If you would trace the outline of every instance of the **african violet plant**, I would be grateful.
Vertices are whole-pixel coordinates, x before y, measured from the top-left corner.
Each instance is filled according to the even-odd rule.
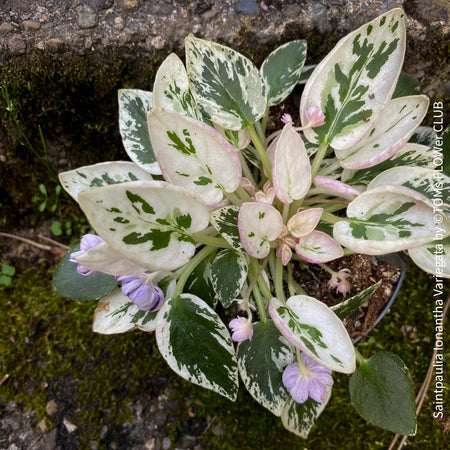
[[[156,334],[157,346],[172,370],[186,379],[235,401],[239,376],[252,397],[282,420],[284,427],[304,438],[330,398],[334,371],[350,375],[350,395],[357,412],[369,422],[405,435],[415,434],[416,422],[412,385],[405,364],[394,354],[381,352],[366,360],[355,349],[342,320],[369,298],[380,282],[331,308],[305,293],[293,277],[292,262],[300,265],[317,264],[330,270],[325,263],[355,252],[376,256],[405,250],[418,265],[432,274],[435,231],[431,184],[434,172],[432,148],[408,141],[428,110],[428,98],[422,95],[394,96],[405,52],[405,19],[402,9],[391,10],[343,38],[307,79],[300,102],[300,128],[285,114],[281,130],[265,136],[270,107],[281,103],[305,77],[306,42],[299,40],[280,46],[267,57],[259,70],[246,57],[227,47],[191,36],[186,38],[186,66],[172,53],[158,69],[152,92],[132,89],[119,90],[120,130],[127,153],[133,162],[105,162],[60,174],[61,184],[80,205],[96,233],[83,236],[80,246],[66,254],[54,277],[54,289],[61,295],[82,300],[99,300],[92,329],[100,334],[120,333],[136,328]],[[332,272],[330,287],[346,295],[348,290],[347,271]],[[448,216],[438,225],[444,238],[450,234]],[[450,179],[442,174],[443,189],[448,193]],[[442,242],[448,255],[448,239]],[[215,310],[220,303],[221,318]]]

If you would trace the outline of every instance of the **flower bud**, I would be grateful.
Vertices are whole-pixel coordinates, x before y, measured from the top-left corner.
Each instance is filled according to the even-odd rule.
[[[313,127],[317,127],[322,126],[325,122],[325,116],[323,112],[320,107],[316,106],[311,106],[306,112],[306,118],[308,122],[307,126]]]
[[[101,237],[93,234],[87,234],[82,237],[80,244],[80,251],[70,253],[69,261],[78,264],[77,269],[77,271],[80,275],[87,276],[92,274],[96,272],[86,268],[80,264],[77,263],[76,257],[80,256],[90,249],[104,242]]]
[[[164,295],[160,287],[153,283],[152,279],[145,273],[140,275],[122,276],[117,277],[118,281],[122,282],[122,293],[128,297],[135,303],[138,308],[144,311],[156,311],[160,309],[164,300]]]

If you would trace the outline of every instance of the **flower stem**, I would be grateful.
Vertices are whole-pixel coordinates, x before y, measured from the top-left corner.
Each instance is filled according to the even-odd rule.
[[[314,179],[317,174],[321,164],[325,156],[327,148],[328,148],[328,142],[321,142],[319,146],[318,150],[313,161],[311,168],[311,172],[312,180],[314,180]]]
[[[276,296],[282,303],[286,303],[283,287],[283,267],[282,263],[281,258],[276,258],[275,271],[275,280],[274,280]]]
[[[272,173],[271,168],[272,170],[271,164],[263,145],[253,125],[249,124],[247,127],[247,129],[254,145],[259,157],[260,158],[266,174],[272,184]]]
[[[183,271],[178,280],[174,295],[175,297],[182,294],[186,282],[191,274],[200,263],[209,255],[217,250],[217,248],[212,246],[206,246],[198,252],[186,265]]]
[[[334,215],[324,211],[322,214],[321,219],[322,220],[328,223],[334,224],[341,221],[349,221],[349,219],[343,217],[339,217],[335,216]]]
[[[257,307],[258,311],[260,317],[262,322],[266,322],[267,320],[267,316],[266,312],[263,298],[258,288],[259,287],[255,285],[253,289],[253,293]]]

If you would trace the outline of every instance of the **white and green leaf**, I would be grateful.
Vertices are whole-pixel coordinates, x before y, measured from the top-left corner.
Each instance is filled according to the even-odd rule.
[[[307,401],[301,404],[296,402],[292,399],[287,402],[282,412],[281,419],[283,426],[289,431],[304,439],[308,437],[310,431],[316,420],[325,408],[331,396],[332,387],[328,386],[325,391],[324,403],[319,403],[309,397]]]
[[[130,159],[143,169],[151,174],[160,175],[161,171],[155,157],[149,136],[147,124],[147,115],[153,106],[152,92],[135,89],[122,89],[118,91],[119,113],[119,128],[124,147]]]
[[[348,221],[341,221],[335,224],[333,230],[333,236],[340,244],[354,251],[374,255],[385,254],[416,247],[433,241],[436,229],[433,210],[428,198],[423,195],[404,186],[387,185],[378,187],[364,192],[349,204],[347,211]],[[448,218],[444,218],[442,225],[444,236],[450,235],[450,226]]]
[[[315,229],[318,224],[323,212],[323,208],[311,208],[297,212],[291,217],[287,223],[287,228],[291,235],[295,238],[301,238],[308,235]]]
[[[354,348],[347,331],[342,322],[334,312],[322,302],[306,295],[297,295],[289,298],[285,304],[273,297],[269,303],[269,312],[277,328],[290,343],[308,355],[323,366],[334,371],[345,373],[352,373],[355,369],[356,365]]]
[[[404,58],[406,36],[405,25],[405,15],[402,9],[398,8],[383,14],[341,39],[334,48],[316,68],[306,84],[301,100],[300,113],[303,126],[307,124],[306,111],[313,106],[319,106],[325,114],[325,124],[319,127],[306,129],[304,134],[311,142],[329,142],[333,148],[342,150],[356,144],[372,126],[394,91]]]
[[[238,226],[239,208],[238,206],[226,206],[210,213],[210,220],[211,224],[234,249],[238,251],[243,251],[244,249],[241,244]]]
[[[153,87],[153,108],[157,108],[164,109],[182,114],[194,118],[198,120],[202,120],[202,116],[197,107],[189,91],[189,82],[183,62],[176,54],[172,53],[165,59],[158,69]]]
[[[282,102],[292,91],[299,81],[306,58],[307,44],[305,40],[295,40],[282,45],[269,54],[264,61],[261,67],[261,73],[266,84],[267,98],[268,106],[273,106]]]
[[[255,400],[275,415],[280,416],[290,395],[282,383],[282,375],[285,367],[293,362],[295,353],[292,345],[283,337],[275,326],[272,320],[264,322],[257,322],[253,324],[253,334],[252,339],[239,343],[237,349],[237,358],[240,375],[247,390]]]
[[[436,240],[427,244],[408,250],[408,254],[417,266],[426,272],[434,275],[437,277],[450,278],[450,237],[446,237],[448,238]],[[436,226],[437,234],[439,231],[439,225]]]
[[[130,181],[144,180],[152,180],[152,176],[147,172],[134,163],[125,161],[116,161],[112,162],[107,162],[81,167],[77,169],[59,173],[59,179],[62,186],[71,196],[75,201],[80,192],[98,187]]]
[[[237,395],[238,387],[238,370],[235,352],[228,330],[214,310],[198,297],[190,294],[182,294],[182,295],[170,298],[164,303],[157,316],[156,333],[156,341],[161,354],[170,366],[177,374],[191,382],[218,393],[234,401]]]
[[[210,206],[218,204],[222,200],[224,192],[234,192],[239,186],[241,175],[241,165],[236,151],[218,131],[202,122],[170,111],[155,109],[148,116],[148,122],[152,144],[165,179],[197,195]]]
[[[238,226],[240,239],[243,246],[250,256],[261,259],[267,256],[270,251],[270,243],[278,238],[283,230],[283,220],[279,211],[269,204],[258,202],[246,202],[241,205],[238,220]]]
[[[298,239],[298,241],[295,247],[295,253],[303,259],[312,263],[325,263],[340,258],[344,256],[344,252],[340,244],[330,236],[324,232],[315,230],[310,233]]]
[[[219,300],[225,308],[229,307],[234,299],[238,298],[248,274],[248,263],[245,254],[228,249],[225,249],[218,253],[211,266],[210,272],[211,280],[214,290]]]
[[[335,153],[340,161],[342,167],[349,169],[360,169],[376,165],[391,157],[405,145],[423,119],[427,111],[429,103],[428,97],[421,95],[412,96],[397,98],[388,102],[371,129],[365,136],[355,144],[342,150],[336,149]]]
[[[198,198],[178,187],[162,181],[149,181],[145,182],[131,182],[107,186],[80,193],[78,198],[81,208],[96,231],[109,245],[114,250],[148,270],[173,270],[187,263],[195,251],[195,242],[191,235],[207,227],[209,220],[209,213],[205,204]]]
[[[150,332],[155,331],[156,327],[156,318],[157,312],[144,311],[139,309],[127,296],[123,295],[120,289],[116,290],[99,301],[98,305],[94,313],[93,326],[93,331],[100,334],[114,334],[123,333],[135,329],[139,329],[143,331]]]
[[[234,50],[216,43],[196,38],[191,34],[185,39],[186,55],[186,65],[192,94],[202,112],[213,122],[226,129],[239,130],[255,122],[263,116],[267,106],[264,80],[258,70],[250,60]]]

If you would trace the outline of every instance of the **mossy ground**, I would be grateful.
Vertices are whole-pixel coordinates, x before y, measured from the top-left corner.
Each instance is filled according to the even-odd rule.
[[[78,426],[76,437],[82,449],[92,440],[100,442],[100,448],[108,448],[99,436],[103,425],[119,425],[131,419],[130,403],[156,397],[168,388],[172,392],[171,399],[179,402],[180,406],[165,426],[166,435],[175,440],[178,433],[188,425],[198,436],[199,441],[214,448],[230,449],[329,448],[368,449],[387,448],[394,434],[366,423],[358,417],[350,403],[347,376],[336,376],[331,400],[306,442],[285,431],[279,420],[261,407],[241,388],[237,401],[233,403],[215,394],[190,384],[171,373],[157,350],[153,335],[139,332],[108,336],[94,334],[90,327],[95,304],[77,302],[57,297],[51,292],[50,275],[37,269],[29,271],[15,278],[12,286],[0,288],[1,315],[0,320],[0,375],[10,374],[0,389],[2,410],[11,401],[18,403],[25,410],[31,406],[36,412],[38,421],[45,417],[49,428],[58,427],[59,443],[73,439],[61,424],[64,417]],[[391,351],[400,356],[410,369],[416,392],[425,376],[432,353],[435,333],[433,289],[433,279],[414,268],[409,274],[399,296],[392,309],[368,339],[358,347],[365,357],[379,350]],[[408,439],[410,449],[445,449],[443,426],[432,418],[434,396],[431,387],[420,416],[417,436]],[[59,408],[51,417],[46,414],[46,403],[53,399]],[[226,431],[218,437],[211,431],[218,424]],[[213,426],[202,432],[214,416]]]

